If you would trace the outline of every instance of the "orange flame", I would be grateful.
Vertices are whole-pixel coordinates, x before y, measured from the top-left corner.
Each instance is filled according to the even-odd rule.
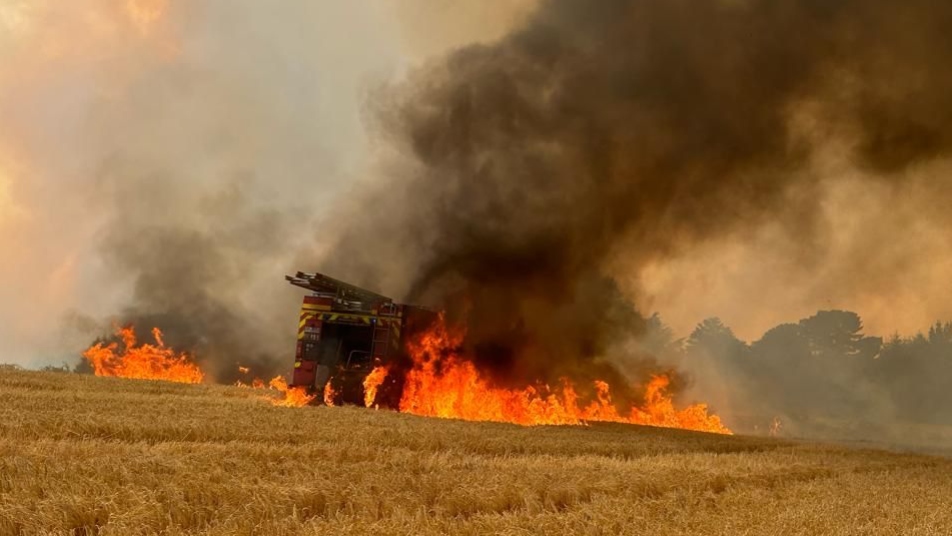
[[[138,347],[134,327],[117,328],[116,335],[122,339],[122,351],[119,353],[120,343],[114,342],[108,344],[98,343],[86,350],[82,355],[92,366],[96,376],[109,376],[138,379],[160,380],[184,383],[199,383],[203,381],[204,375],[200,368],[194,364],[186,353],[177,354],[174,350],[165,346],[161,331],[157,328],[153,328],[152,332],[156,345],[144,344]]]
[[[324,404],[328,406],[334,406],[334,398],[336,397],[337,393],[330,382],[326,382],[324,390],[323,395]]]
[[[308,395],[304,389],[299,387],[289,387],[283,376],[277,376],[268,383],[270,387],[282,393],[284,397],[280,399],[272,399],[271,402],[275,405],[289,407],[301,407],[309,404],[315,397],[314,395]]]
[[[234,384],[238,387],[257,389],[263,389],[270,388],[279,392],[283,395],[281,398],[262,397],[276,406],[293,407],[302,407],[309,404],[316,396],[307,394],[305,389],[298,387],[289,387],[286,380],[283,376],[276,376],[267,385],[260,378],[255,377],[250,385],[239,380]],[[239,371],[243,374],[248,374],[251,368],[238,365]]]
[[[378,389],[389,373],[389,368],[384,366],[377,366],[369,373],[363,381],[365,406],[369,408],[372,406],[375,400]]]
[[[507,389],[492,386],[470,361],[463,359],[456,350],[462,341],[462,332],[448,330],[442,317],[432,328],[407,344],[414,366],[407,375],[399,407],[401,411],[419,415],[468,420],[507,422],[524,425],[576,425],[591,421],[607,421],[686,429],[727,434],[732,433],[723,424],[718,416],[709,414],[705,404],[696,404],[681,410],[676,409],[667,390],[670,380],[664,374],[653,377],[647,386],[644,404],[640,407],[632,407],[627,415],[620,413],[611,398],[610,386],[604,381],[595,381],[595,399],[586,404],[581,404],[575,386],[566,378],[560,387],[553,389],[546,385],[530,386],[523,389]]]

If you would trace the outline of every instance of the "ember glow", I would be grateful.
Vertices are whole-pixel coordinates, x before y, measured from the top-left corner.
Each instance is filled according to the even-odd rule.
[[[365,406],[370,407],[373,405],[376,398],[378,388],[386,378],[389,372],[389,368],[384,366],[376,366],[367,377],[363,380]]]
[[[152,333],[156,344],[147,344],[137,345],[137,339],[133,326],[117,328],[116,334],[123,342],[98,343],[86,350],[83,355],[93,368],[95,375],[140,379],[159,380],[183,383],[201,383],[204,375],[200,368],[192,362],[188,354],[178,353],[164,344],[161,331],[157,328],[153,328]]]
[[[670,379],[663,375],[654,376],[646,387],[644,404],[621,413],[612,401],[610,385],[603,381],[595,382],[595,400],[582,401],[573,383],[565,378],[561,385],[554,388],[547,385],[531,386],[521,389],[495,388],[473,365],[458,354],[463,333],[450,330],[442,319],[407,346],[415,366],[407,374],[399,411],[425,416],[480,421],[506,422],[524,425],[576,425],[594,421],[617,422],[730,434],[718,416],[709,414],[705,404],[696,404],[680,410],[676,409],[667,390]]]

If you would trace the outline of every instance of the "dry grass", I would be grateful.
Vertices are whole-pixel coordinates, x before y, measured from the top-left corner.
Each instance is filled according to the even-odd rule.
[[[275,534],[705,534],[952,534],[952,462],[944,459],[847,448],[616,425],[524,429],[518,426],[433,420],[353,408],[279,408],[263,402],[251,390],[218,386],[191,386],[63,374],[0,370],[0,535],[67,534]]]

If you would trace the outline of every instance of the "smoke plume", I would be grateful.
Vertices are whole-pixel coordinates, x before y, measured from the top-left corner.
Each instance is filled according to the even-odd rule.
[[[367,284],[402,289],[407,299],[444,305],[467,323],[469,355],[502,378],[548,378],[603,363],[617,337],[644,322],[625,306],[614,275],[640,273],[716,242],[751,238],[769,225],[790,245],[783,250],[797,266],[817,266],[830,237],[819,209],[832,185],[818,170],[830,149],[870,186],[903,189],[915,167],[946,157],[952,145],[952,75],[944,66],[952,51],[951,8],[931,2],[768,0],[728,1],[592,1],[548,0],[519,28],[492,44],[465,47],[421,69],[378,100],[380,133],[397,148],[390,164],[390,181],[361,198],[362,213],[340,235],[324,265],[333,273],[356,274]],[[624,290],[639,300],[644,290],[637,276]]]

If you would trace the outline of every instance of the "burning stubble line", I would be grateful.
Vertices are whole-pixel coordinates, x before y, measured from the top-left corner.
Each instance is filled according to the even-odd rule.
[[[540,383],[520,388],[501,388],[488,374],[460,353],[460,342],[465,335],[458,327],[448,326],[442,315],[432,327],[406,344],[413,364],[405,374],[399,406],[399,411],[426,416],[481,421],[507,422],[525,425],[577,425],[593,422],[609,422],[637,424],[730,434],[717,415],[708,414],[706,404],[697,404],[677,410],[668,391],[670,381],[667,375],[654,375],[644,387],[645,392],[638,404],[632,403],[619,404],[612,399],[612,387],[618,390],[624,383],[611,385],[603,380],[594,380],[590,394],[581,390],[582,385],[567,377],[560,378],[559,383],[553,386]],[[375,370],[364,382],[366,387]]]

